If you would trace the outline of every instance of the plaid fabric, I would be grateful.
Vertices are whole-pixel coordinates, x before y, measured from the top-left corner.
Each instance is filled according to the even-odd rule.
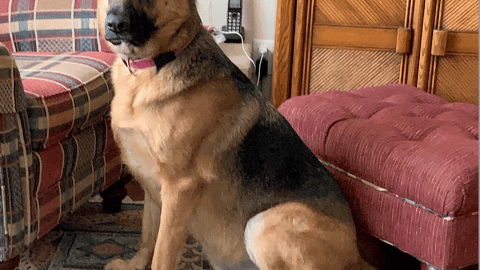
[[[31,137],[34,149],[44,149],[54,144],[77,130],[93,124],[101,119],[109,111],[109,104],[113,96],[112,87],[110,83],[110,67],[115,58],[114,54],[99,52],[81,52],[77,53],[13,53],[14,57],[20,70],[24,90],[27,96],[28,117]]]
[[[105,120],[83,130],[79,133],[72,135],[53,146],[39,152],[33,151],[33,166],[34,181],[32,185],[34,192],[31,197],[31,221],[31,231],[36,237],[41,237],[57,226],[62,215],[70,212],[76,209],[95,195],[118,180],[121,173],[121,166],[118,149],[114,143],[109,121]]]
[[[1,191],[0,208],[0,259],[4,260],[19,254],[20,251],[29,240],[33,239],[33,235],[28,235],[25,229],[28,224],[28,217],[30,213],[29,203],[31,186],[29,184],[33,182],[32,163],[32,150],[27,121],[27,116],[25,103],[25,99],[19,73],[14,61],[4,45],[0,43],[0,187]]]
[[[426,262],[442,269],[457,269],[478,263],[478,105],[463,103],[449,103],[437,96],[425,92],[410,85],[394,84],[385,86],[364,88],[350,91],[330,91],[292,98],[281,105],[279,109],[305,142],[333,174],[349,201],[358,227],[373,235]]]
[[[113,139],[107,114],[112,96],[109,69],[115,58],[104,39],[98,35],[96,13],[97,0],[0,0],[0,154],[1,160],[0,169],[0,260],[7,260],[21,253],[32,241],[46,233],[57,225],[61,215],[74,210],[93,195],[117,181],[121,172],[120,157]]]
[[[5,46],[0,43],[0,211],[0,261],[7,260],[21,253],[31,242],[47,233],[57,225],[61,216],[74,210],[91,197],[112,184],[119,179],[122,169],[118,149],[114,142],[109,119],[106,114],[112,94],[109,82],[109,69],[114,57],[111,53],[91,52],[56,54],[46,53],[19,53],[15,55],[16,62]],[[35,149],[32,143],[32,135],[35,141]]]
[[[99,34],[97,27],[96,10],[97,0],[0,0],[0,42],[4,43],[11,52],[64,52],[87,51],[110,51],[106,42]]]

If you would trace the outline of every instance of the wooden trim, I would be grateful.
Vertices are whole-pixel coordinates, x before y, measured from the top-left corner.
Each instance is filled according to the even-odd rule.
[[[414,9],[413,0],[407,0],[406,3],[405,15],[404,24],[404,28],[411,28],[411,27],[413,20],[413,13]]]
[[[306,1],[298,1],[296,8],[295,28],[294,41],[294,47],[293,58],[292,71],[291,96],[298,96],[302,94],[302,90],[304,83],[304,68],[306,65],[304,57],[307,45],[306,41],[308,32],[307,27],[308,19],[307,21],[308,13],[308,3],[310,0]]]
[[[348,27],[338,26],[316,25],[313,28],[313,45],[320,47],[348,48],[361,49],[370,49],[374,50],[396,52],[397,34],[397,28]]]
[[[425,0],[416,0],[413,13],[413,21],[411,27],[413,31],[413,35],[412,37],[413,41],[411,55],[409,56],[407,76],[407,83],[417,87],[418,68],[420,56],[422,36],[422,29],[424,13],[425,4]]]
[[[277,107],[287,99],[290,98],[292,74],[292,63],[294,39],[294,30],[296,0],[277,0],[276,27],[274,51],[273,71],[272,80],[272,95],[271,102]]]
[[[448,31],[446,43],[446,54],[472,54],[477,55],[479,50],[478,49],[478,33],[464,32]]]
[[[431,48],[433,45],[433,35],[435,29],[440,29],[442,20],[443,12],[444,0],[437,0],[434,11],[435,16],[434,17],[434,23],[431,29],[431,38],[429,50],[428,54],[430,55],[430,59],[428,68],[427,79],[426,91],[430,93],[435,94],[436,73],[437,69],[438,57],[431,54]]]
[[[397,36],[396,53],[403,53],[400,67],[399,76],[399,83],[406,83],[408,74],[409,53],[411,52],[412,32],[412,26],[414,11],[414,7],[413,0],[407,0],[406,4],[405,13],[404,25],[403,29],[398,28]],[[410,31],[407,34],[406,30]]]
[[[310,72],[310,59],[312,47],[311,41],[313,21],[313,15],[315,0],[297,1],[296,18],[296,25],[294,43],[294,51],[292,73],[292,79],[291,96],[299,96],[308,93],[308,89]]]
[[[405,54],[410,53],[411,49],[411,42],[412,30],[407,28],[398,28],[397,31],[397,35],[395,52],[401,54]]]
[[[432,45],[431,54],[435,56],[442,56],[446,54],[446,47],[447,41],[448,31],[440,30],[434,30],[432,36]]]
[[[421,88],[427,91],[430,70],[431,50],[433,30],[436,14],[437,9],[436,6],[436,0],[428,0],[425,4],[425,9],[424,16],[421,39],[421,46],[419,62],[418,70],[418,74],[417,87]]]
[[[304,61],[303,76],[303,82],[301,92],[301,94],[310,94],[310,87],[311,65],[312,47],[313,32],[314,18],[315,4],[315,0],[309,0],[310,2],[308,6],[307,15],[307,22],[308,26],[307,33],[305,40],[307,46],[303,57]]]

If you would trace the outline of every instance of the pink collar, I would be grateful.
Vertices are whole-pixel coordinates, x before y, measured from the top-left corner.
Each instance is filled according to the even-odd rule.
[[[156,66],[155,61],[151,58],[146,58],[138,59],[126,57],[122,57],[122,61],[132,74],[134,74],[138,71],[144,69]]]
[[[157,70],[161,69],[165,65],[175,59],[177,55],[189,45],[195,37],[196,35],[193,38],[180,47],[171,52],[164,53],[154,58],[138,58],[122,57],[123,62],[131,74],[135,75],[139,71],[148,68],[153,67],[157,67]]]

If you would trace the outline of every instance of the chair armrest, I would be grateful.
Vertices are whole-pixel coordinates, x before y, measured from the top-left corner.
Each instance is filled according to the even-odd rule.
[[[32,177],[32,152],[25,101],[25,97],[19,71],[12,56],[8,51],[4,44],[0,43],[0,261],[6,261],[21,253],[34,238],[31,232],[31,204],[30,200],[33,188]]]
[[[26,110],[25,95],[23,88],[19,71],[14,59],[4,44],[0,42],[0,110],[0,114],[15,113]]]

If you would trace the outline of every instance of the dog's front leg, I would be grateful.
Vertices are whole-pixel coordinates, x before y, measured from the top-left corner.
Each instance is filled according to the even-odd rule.
[[[170,181],[162,185],[161,195],[162,201],[162,207],[160,227],[152,261],[152,270],[171,270],[175,269],[175,264],[184,242],[185,238],[185,226],[190,216],[197,205],[205,189],[205,184],[200,180],[196,178],[183,178],[174,182]]]
[[[159,199],[158,202],[153,201],[148,192],[145,192],[144,208],[142,222],[142,235],[140,248],[132,259],[129,260],[117,259],[110,262],[105,266],[105,270],[123,270],[146,269],[150,263],[152,257],[157,235],[159,230],[160,214]]]

